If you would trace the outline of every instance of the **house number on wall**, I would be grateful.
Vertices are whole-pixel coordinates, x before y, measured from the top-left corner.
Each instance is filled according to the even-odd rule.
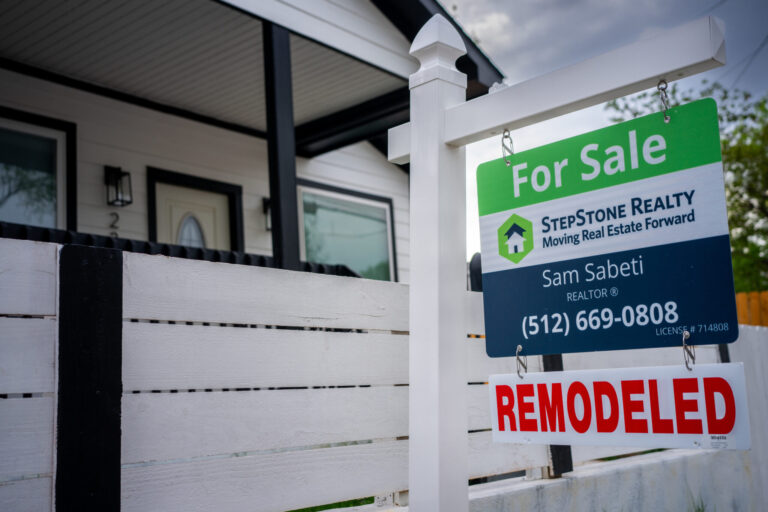
[[[110,232],[110,236],[115,237],[119,237],[119,235],[117,231],[119,228],[118,223],[120,218],[118,213],[116,212],[110,212],[110,216],[111,215],[113,219],[109,226],[113,231]]]

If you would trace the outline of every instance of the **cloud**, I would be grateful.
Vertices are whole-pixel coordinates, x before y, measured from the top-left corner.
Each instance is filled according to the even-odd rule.
[[[668,2],[660,0],[586,0],[582,1],[562,0],[517,1],[499,0],[452,0],[450,10],[469,34],[479,39],[479,46],[500,66],[511,82],[521,81],[580,61],[636,40],[649,30],[677,25],[692,10],[700,10],[698,3],[690,0],[683,2]]]
[[[467,33],[491,55],[502,52],[513,42],[513,35],[511,29],[511,21],[509,16],[503,12],[489,12],[471,21],[464,26]]]

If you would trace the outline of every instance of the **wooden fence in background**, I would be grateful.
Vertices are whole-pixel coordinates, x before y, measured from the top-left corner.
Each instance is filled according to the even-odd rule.
[[[760,292],[745,292],[737,293],[736,296],[738,319],[739,324],[753,325],[758,326],[768,326],[768,291]]]

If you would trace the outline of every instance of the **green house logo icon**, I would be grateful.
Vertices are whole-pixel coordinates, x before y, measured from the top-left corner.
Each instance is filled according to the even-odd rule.
[[[534,246],[533,239],[533,227],[530,221],[516,214],[515,213],[502,224],[498,230],[498,240],[499,254],[514,263],[518,263],[533,250]]]

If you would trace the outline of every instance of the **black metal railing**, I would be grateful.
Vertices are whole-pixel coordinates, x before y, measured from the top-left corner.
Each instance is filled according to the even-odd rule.
[[[4,238],[64,244],[71,244],[102,248],[111,248],[129,252],[207,261],[274,268],[274,260],[271,256],[245,253],[245,252],[206,249],[163,243],[136,240],[83,233],[71,231],[3,222],[0,222],[0,238]],[[302,262],[302,271],[339,276],[362,277],[344,264],[325,264]]]

